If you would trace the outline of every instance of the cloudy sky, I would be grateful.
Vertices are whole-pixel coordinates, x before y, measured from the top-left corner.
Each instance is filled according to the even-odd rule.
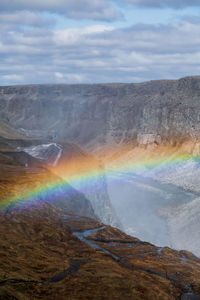
[[[137,82],[158,79],[173,79],[191,75],[200,75],[200,0],[90,0],[0,0],[0,85],[24,84],[31,83],[90,83],[113,82]]]

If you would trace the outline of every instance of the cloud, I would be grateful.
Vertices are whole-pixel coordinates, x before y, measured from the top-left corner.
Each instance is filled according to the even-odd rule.
[[[10,74],[8,75],[2,75],[2,80],[4,81],[8,81],[12,83],[13,84],[23,82],[24,79],[23,76],[16,74]]]
[[[86,27],[82,28],[74,28],[59,30],[54,31],[54,40],[57,45],[63,45],[61,46],[68,45],[73,45],[74,43],[76,46],[78,41],[79,43],[82,39],[82,42],[89,36],[106,32],[106,31],[110,31],[114,30],[114,27],[110,26],[100,25],[94,25]]]
[[[200,6],[200,1],[198,0],[121,0],[130,3],[135,4],[139,6],[159,8],[166,8],[166,7],[178,9],[180,8],[196,6]]]
[[[121,15],[111,3],[107,0],[75,0],[77,1],[71,0],[28,0],[14,0],[10,1],[6,0],[0,0],[0,11],[10,11],[8,12],[15,11],[25,10],[34,11],[41,11],[39,12],[45,11],[62,14],[70,18],[77,19],[81,18],[84,19],[92,19],[110,21],[121,17]]]
[[[26,83],[84,83],[107,82],[124,82],[143,81],[155,79],[176,78],[188,75],[200,74],[200,24],[183,21],[178,24],[170,25],[135,25],[131,27],[122,29],[117,29],[112,26],[99,25],[95,25],[78,28],[69,28],[60,30],[40,28],[33,28],[27,31],[15,30],[4,32],[4,28],[0,28],[1,37],[0,48],[1,63],[0,70],[1,84]],[[20,77],[13,77],[15,75]]]
[[[55,72],[55,82],[58,83],[66,83],[70,82],[81,83],[87,80],[86,76],[85,76],[82,74],[64,73],[64,74],[59,72]]]
[[[21,25],[38,26],[46,26],[50,23],[47,21],[46,21],[38,14],[34,12],[28,11],[19,11],[17,12],[5,13],[0,13],[0,24],[6,24],[4,25],[12,24],[16,26],[17,25]],[[53,20],[50,21],[53,22]]]
[[[191,15],[184,15],[180,17],[177,16],[177,18],[180,18],[178,19],[184,22],[193,23],[191,24],[196,24],[200,23],[200,17],[197,15],[193,15],[189,14]]]

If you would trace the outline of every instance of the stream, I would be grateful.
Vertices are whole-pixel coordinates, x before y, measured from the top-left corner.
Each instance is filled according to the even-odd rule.
[[[88,245],[95,248],[103,251],[107,254],[111,256],[114,260],[119,262],[121,260],[120,257],[117,256],[108,250],[95,243],[96,242],[87,239],[88,236],[94,234],[95,234],[99,231],[105,228],[107,226],[100,226],[102,227],[87,230],[83,232],[74,232],[74,233],[80,240],[84,242]]]

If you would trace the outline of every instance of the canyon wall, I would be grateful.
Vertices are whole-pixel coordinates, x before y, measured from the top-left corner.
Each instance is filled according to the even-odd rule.
[[[8,122],[22,133],[32,136],[50,138],[54,140],[66,140],[75,142],[87,149],[93,150],[98,147],[101,148],[108,145],[113,147],[133,140],[143,144],[148,143],[148,141],[158,143],[166,141],[172,143],[176,142],[177,138],[181,139],[190,138],[198,140],[200,133],[200,77],[189,77],[178,80],[164,80],[133,84],[105,84],[83,85],[34,85],[20,86],[0,87],[0,117]]]

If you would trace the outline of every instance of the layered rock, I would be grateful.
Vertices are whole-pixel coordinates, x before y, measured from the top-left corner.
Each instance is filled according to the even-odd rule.
[[[36,85],[5,87],[0,88],[1,117],[8,120],[12,125],[28,135],[39,137],[47,137],[59,140],[68,140],[73,141],[89,149],[100,148],[107,146],[114,146],[132,141],[137,139],[138,135],[159,136],[159,142],[161,137],[162,141],[173,143],[177,142],[177,136],[180,141],[183,139],[190,138],[199,139],[200,125],[199,119],[200,93],[200,77],[188,77],[178,80],[154,81],[138,84],[110,84],[88,85]]]

